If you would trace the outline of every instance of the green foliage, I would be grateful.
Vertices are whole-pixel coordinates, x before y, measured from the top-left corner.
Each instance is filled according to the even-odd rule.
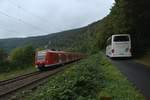
[[[0,49],[0,72],[2,72],[8,70],[9,61],[8,63],[8,61],[6,52],[2,49]]]
[[[72,67],[68,69],[63,73],[61,73],[56,76],[52,77],[48,83],[44,86],[38,88],[38,91],[37,91],[26,98],[29,100],[31,99],[32,100],[48,100],[46,99],[53,100],[92,100],[99,99],[96,97],[98,97],[97,95],[102,87],[101,86],[103,76],[101,74],[101,70],[100,66],[99,59],[97,59],[98,54],[97,56],[94,56],[86,60],[81,61],[81,62],[74,65],[72,65]]]
[[[0,49],[0,64],[1,64],[5,63],[7,59],[7,55],[5,51],[2,49]]]
[[[106,21],[102,24],[103,28],[102,29],[103,31],[100,36],[106,37],[111,34],[115,34],[124,33],[131,34],[133,46],[134,49],[137,50],[149,48],[150,43],[149,39],[150,39],[149,29],[150,28],[146,27],[150,25],[150,17],[148,11],[149,13],[150,7],[148,5],[148,1],[146,0],[139,1],[133,0],[115,0],[116,2],[114,6],[112,8],[110,13],[107,17],[102,20]]]
[[[0,60],[1,58],[0,62],[1,60],[0,65],[0,72],[8,72],[10,71],[23,69],[29,67],[30,67],[34,64],[35,52],[34,48],[30,45],[22,47],[19,48],[16,48],[11,52],[9,56],[7,56],[5,52],[2,50],[0,50],[0,58],[1,56]]]
[[[34,52],[35,54],[33,47],[31,46],[27,46],[23,47],[17,48],[12,51],[10,55],[10,59],[12,63],[18,66],[19,65],[32,65],[34,61]]]
[[[78,29],[77,29],[66,31],[61,32],[53,34],[51,34],[43,36],[32,37],[26,38],[20,38],[4,39],[0,39],[0,47],[4,48],[7,52],[11,52],[11,50],[16,48],[17,47],[21,47],[27,45],[31,45],[35,48],[43,48],[47,47],[51,49],[61,50],[74,51],[78,51],[78,48],[81,48],[81,45],[79,44],[83,44],[80,42],[85,39],[83,39],[84,37],[84,30],[85,32],[86,28],[80,28]]]

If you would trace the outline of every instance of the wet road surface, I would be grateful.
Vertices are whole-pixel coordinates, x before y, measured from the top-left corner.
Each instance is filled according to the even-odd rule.
[[[148,100],[150,100],[150,67],[148,66],[146,66],[142,64],[137,63],[132,60],[120,60],[116,59],[118,60],[111,60],[114,65],[128,78],[132,83],[133,81],[133,85],[134,83],[135,85],[141,92],[146,98]]]

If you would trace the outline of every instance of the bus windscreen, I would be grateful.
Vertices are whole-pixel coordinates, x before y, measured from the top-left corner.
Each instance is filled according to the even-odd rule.
[[[115,36],[114,38],[114,42],[122,42],[129,41],[129,37],[127,36]]]

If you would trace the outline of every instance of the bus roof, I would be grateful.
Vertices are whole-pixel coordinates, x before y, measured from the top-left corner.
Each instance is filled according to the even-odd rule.
[[[114,36],[130,36],[130,34],[113,34],[115,35],[111,35]]]

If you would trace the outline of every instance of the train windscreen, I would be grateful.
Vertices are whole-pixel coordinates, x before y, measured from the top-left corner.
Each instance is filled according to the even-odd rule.
[[[44,52],[38,52],[37,56],[37,60],[45,60],[45,57],[46,53]]]

